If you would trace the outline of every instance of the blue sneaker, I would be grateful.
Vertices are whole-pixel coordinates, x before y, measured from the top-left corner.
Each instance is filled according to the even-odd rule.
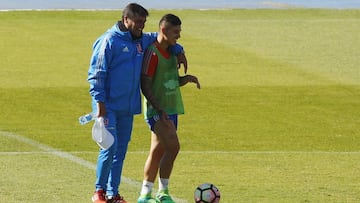
[[[164,190],[162,190],[157,193],[156,196],[156,201],[158,201],[158,203],[175,203],[174,201],[169,194],[168,189]]]
[[[148,194],[144,195],[140,195],[138,199],[137,203],[157,203],[157,201],[150,195],[152,194]]]

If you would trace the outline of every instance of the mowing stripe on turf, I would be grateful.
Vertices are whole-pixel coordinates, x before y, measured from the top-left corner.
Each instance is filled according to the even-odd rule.
[[[60,157],[78,164],[92,170],[96,170],[96,166],[94,163],[90,162],[66,152],[61,151],[46,145],[40,143],[28,138],[9,132],[0,131],[0,136],[2,136],[14,139],[20,142],[30,145],[39,149],[46,153],[52,154],[52,155]],[[132,186],[140,188],[141,184],[140,182],[131,179],[126,177],[122,176],[122,182],[124,182]],[[185,200],[174,197],[174,201],[181,203],[187,203],[187,201]],[[5,152],[9,155],[10,155],[11,152]],[[13,153],[17,154],[20,152],[15,152]],[[24,152],[27,153],[33,153],[31,152]],[[41,152],[36,152],[39,153]]]

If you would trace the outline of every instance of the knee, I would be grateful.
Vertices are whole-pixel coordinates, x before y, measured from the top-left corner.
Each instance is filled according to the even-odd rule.
[[[175,158],[178,154],[180,150],[180,144],[179,144],[175,146],[174,145],[173,154]]]
[[[174,145],[174,150],[177,154],[180,150],[180,144],[178,139],[175,140],[177,140]]]
[[[177,136],[176,135],[174,139],[172,139],[172,140],[168,146],[166,151],[167,151],[173,155],[174,156],[175,156],[179,153],[180,149],[180,144],[178,138],[177,140]]]

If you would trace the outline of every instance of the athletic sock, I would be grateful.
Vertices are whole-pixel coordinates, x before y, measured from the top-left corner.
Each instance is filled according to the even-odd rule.
[[[159,191],[162,191],[167,189],[168,188],[169,180],[169,179],[160,178],[159,176]]]
[[[140,194],[143,195],[151,194],[153,186],[154,186],[154,183],[152,182],[148,182],[150,181],[143,180],[143,182],[141,192]]]

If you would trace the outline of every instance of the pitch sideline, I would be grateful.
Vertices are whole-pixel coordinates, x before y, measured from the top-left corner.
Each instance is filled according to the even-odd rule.
[[[271,154],[277,155],[292,154],[302,154],[335,155],[360,155],[360,151],[181,151],[178,153],[183,154],[222,154],[226,155],[227,154],[248,155]],[[23,151],[21,152],[15,151],[13,152],[0,152],[0,155],[12,155],[33,154],[50,154],[54,152],[46,151]],[[98,152],[90,151],[71,151],[66,153],[70,154],[98,154]],[[128,151],[127,154],[144,154],[148,153],[148,151]]]
[[[71,161],[89,169],[94,170],[96,170],[96,166],[94,163],[90,162],[78,157],[66,152],[61,151],[33,140],[13,133],[9,132],[0,131],[0,136],[2,136],[14,139],[19,141],[20,142],[30,145],[39,149],[45,152],[64,159]],[[122,176],[122,182],[124,182],[132,186],[140,188],[141,184],[140,182],[131,179],[126,177]],[[180,203],[189,203],[185,200],[174,197],[174,201],[175,200]]]

